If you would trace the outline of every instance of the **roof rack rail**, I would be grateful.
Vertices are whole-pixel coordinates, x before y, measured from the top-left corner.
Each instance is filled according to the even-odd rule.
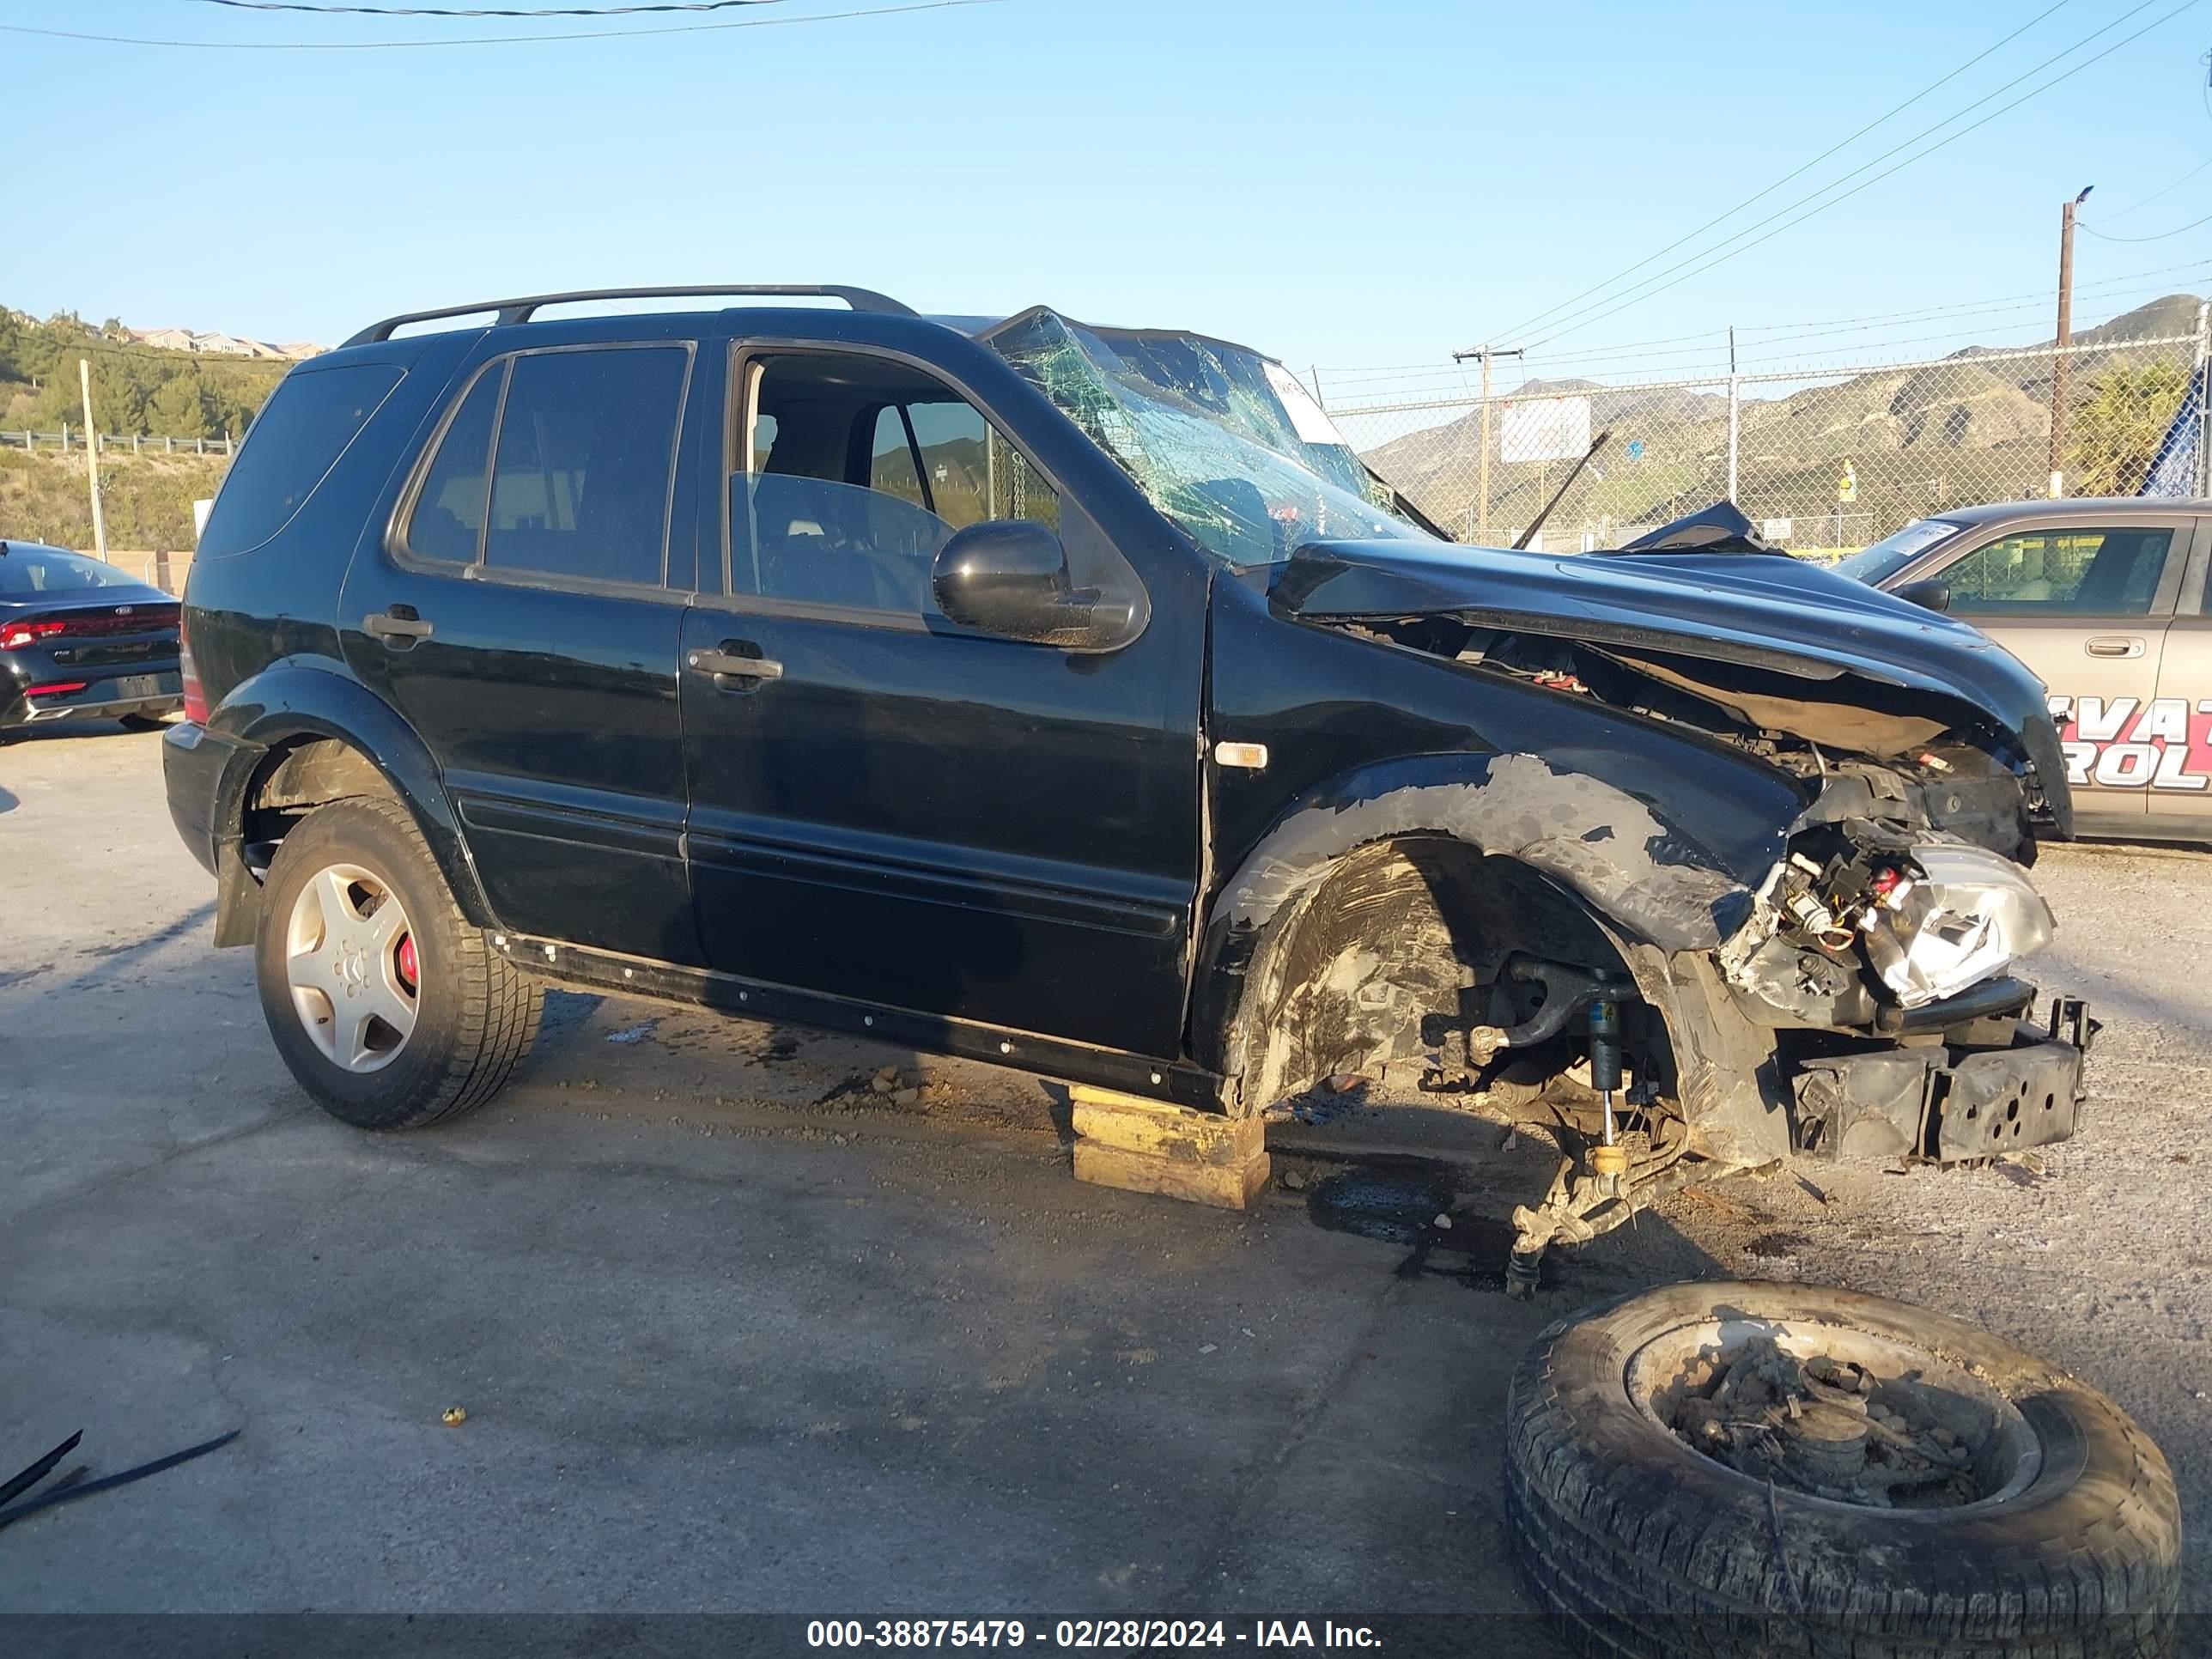
[[[411,324],[493,312],[500,325],[527,322],[540,307],[556,304],[639,298],[711,297],[729,295],[831,298],[843,301],[855,311],[909,316],[919,314],[902,303],[874,290],[844,285],[720,284],[715,285],[629,288],[573,291],[490,301],[390,316],[359,331],[344,342],[345,346],[387,342],[397,329]]]

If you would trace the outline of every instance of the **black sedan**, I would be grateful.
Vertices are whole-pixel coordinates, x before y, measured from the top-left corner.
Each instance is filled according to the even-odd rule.
[[[0,541],[0,732],[35,722],[77,718],[116,718],[134,727],[155,724],[182,705],[178,600],[96,559],[40,544]]]

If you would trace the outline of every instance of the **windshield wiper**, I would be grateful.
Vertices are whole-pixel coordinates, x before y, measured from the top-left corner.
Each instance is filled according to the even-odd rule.
[[[1368,477],[1389,492],[1390,508],[1440,541],[1452,542],[1455,538],[1443,531],[1385,477],[1360,458],[1360,463]]]
[[[1610,437],[1610,428],[1601,431],[1592,441],[1585,453],[1570,471],[1559,488],[1511,546],[1513,550],[1525,550],[1584,468],[1588,466]]]

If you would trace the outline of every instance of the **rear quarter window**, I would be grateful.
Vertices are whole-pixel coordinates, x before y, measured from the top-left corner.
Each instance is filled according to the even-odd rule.
[[[284,380],[258,416],[221,490],[195,556],[199,559],[218,558],[246,552],[269,540],[289,523],[404,376],[403,368],[382,363],[297,368]]]

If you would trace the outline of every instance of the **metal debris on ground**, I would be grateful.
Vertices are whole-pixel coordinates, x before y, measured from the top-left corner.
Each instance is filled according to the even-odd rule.
[[[46,1508],[137,1481],[221,1448],[237,1437],[240,1431],[234,1429],[212,1439],[111,1475],[85,1480],[82,1466],[65,1474],[45,1492],[16,1502],[10,1502],[42,1482],[82,1440],[82,1431],[79,1431],[0,1486],[0,1529]]]
[[[1994,1425],[1969,1402],[1908,1377],[1882,1378],[1857,1364],[1818,1354],[1802,1358],[1761,1335],[1731,1353],[1700,1355],[1692,1361],[1660,1402],[1662,1420],[1691,1448],[1748,1476],[1823,1498],[1876,1508],[1948,1509],[1984,1497],[1976,1473],[1977,1453]]]

